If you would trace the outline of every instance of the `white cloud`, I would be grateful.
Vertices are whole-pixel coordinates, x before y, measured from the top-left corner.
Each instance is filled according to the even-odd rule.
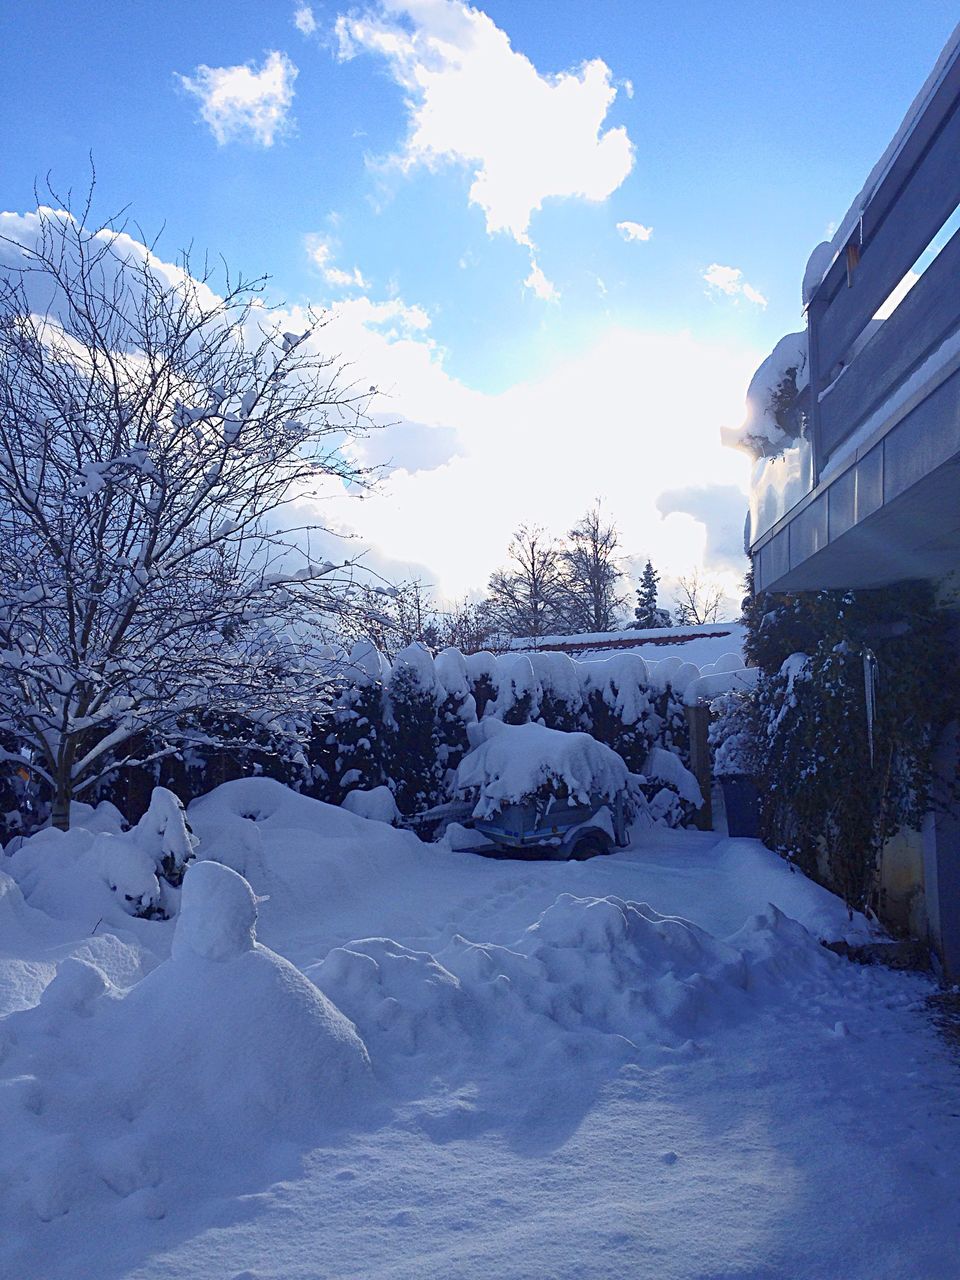
[[[737,299],[741,296],[764,309],[767,305],[767,298],[744,279],[742,269],[726,266],[715,263],[702,272],[702,277],[712,291]]]
[[[220,146],[234,139],[247,139],[266,147],[272,146],[277,136],[288,130],[292,124],[289,114],[294,94],[293,85],[298,73],[297,68],[285,54],[273,50],[267,56],[260,71],[251,63],[229,67],[213,68],[203,65],[198,66],[193,77],[178,75],[181,86],[198,99],[201,105],[201,114]]]
[[[545,275],[535,258],[531,256],[531,270],[524,282],[524,287],[530,290],[541,300],[551,302],[559,302],[560,294],[556,287]]]
[[[357,266],[351,271],[346,271],[335,266],[332,261],[333,248],[331,242],[312,232],[305,237],[307,252],[314,263],[321,271],[326,282],[337,288],[358,288],[365,289],[370,287]]]
[[[298,30],[307,37],[315,33],[317,29],[317,23],[312,9],[310,5],[305,3],[298,6],[294,15],[294,23]]]
[[[578,197],[601,202],[620,186],[633,167],[633,147],[624,127],[602,128],[618,90],[604,61],[594,58],[573,71],[542,76],[528,58],[513,49],[507,36],[487,15],[461,0],[385,0],[360,14],[340,15],[336,25],[342,59],[364,51],[384,57],[395,80],[406,90],[410,132],[397,160],[404,170],[447,162],[466,164],[474,173],[468,199],[484,211],[488,233],[505,231],[526,245],[531,216],[550,197]]]
[[[654,229],[632,221],[623,221],[616,224],[616,228],[620,233],[624,240],[631,242],[641,241],[642,242],[649,241]]]
[[[447,372],[444,351],[432,337],[426,310],[397,297],[382,301],[363,295],[339,300],[330,308],[329,321],[304,342],[305,350],[331,358],[344,372],[339,385],[351,384],[361,395],[375,385],[374,413],[385,428],[348,447],[360,464],[393,463],[380,490],[359,503],[332,479],[309,512],[324,527],[358,533],[350,554],[369,544],[374,564],[412,565],[446,597],[482,587],[504,556],[512,531],[524,520],[563,533],[599,494],[619,526],[625,553],[652,558],[666,581],[734,543],[737,491],[746,491],[751,463],[745,456],[719,446],[718,426],[741,416],[744,390],[763,352],[726,343],[698,341],[688,333],[658,334],[611,324],[557,359],[542,375],[493,394],[479,393]],[[40,230],[37,216],[0,215],[0,258],[17,262],[16,244],[33,245]],[[273,316],[280,329],[301,333],[311,325],[305,308],[290,308]],[[183,280],[183,270],[150,257],[155,268],[174,285]],[[136,260],[149,252],[125,235],[120,248]],[[212,302],[209,285],[202,285],[203,297]]]
[[[664,517],[658,503],[665,491],[723,485],[747,492],[750,460],[718,445],[718,425],[741,414],[744,391],[761,353],[729,344],[699,342],[687,333],[656,334],[610,325],[574,358],[562,358],[541,377],[490,395],[475,391],[450,375],[423,310],[396,299],[386,303],[359,296],[336,304],[319,341],[349,363],[360,385],[375,383],[383,393],[376,408],[381,421],[397,423],[356,446],[356,458],[365,464],[391,457],[393,469],[378,491],[361,503],[337,494],[322,503],[323,522],[354,529],[375,554],[428,566],[427,579],[448,599],[485,586],[489,574],[502,560],[513,529],[525,519],[562,534],[599,493],[620,526],[625,552],[651,558],[667,578],[715,558],[716,541],[727,542],[728,509],[707,510]],[[731,573],[727,591],[735,592],[738,571]]]

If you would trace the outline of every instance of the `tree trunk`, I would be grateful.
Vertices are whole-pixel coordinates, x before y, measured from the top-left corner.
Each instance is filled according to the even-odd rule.
[[[70,822],[71,787],[68,779],[57,777],[56,786],[51,813],[51,826],[63,831],[69,830]]]

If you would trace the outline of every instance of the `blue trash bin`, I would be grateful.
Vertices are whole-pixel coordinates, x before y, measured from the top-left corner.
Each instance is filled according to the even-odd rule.
[[[753,779],[746,775],[733,775],[720,778],[723,794],[727,823],[728,836],[739,837],[759,838],[760,834],[759,820],[760,816],[759,791]]]

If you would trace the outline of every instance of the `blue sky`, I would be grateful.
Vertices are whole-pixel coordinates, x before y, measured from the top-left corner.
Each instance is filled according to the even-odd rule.
[[[390,390],[381,415],[397,422],[364,456],[397,463],[380,496],[359,507],[331,505],[330,524],[356,530],[385,567],[400,574],[417,568],[447,596],[482,586],[520,520],[539,521],[561,532],[599,495],[623,527],[625,551],[655,558],[669,575],[699,562],[732,578],[746,461],[717,446],[719,425],[735,423],[750,372],[782,334],[801,325],[799,286],[807,256],[840,220],[927,74],[957,17],[951,3],[648,3],[607,0],[490,0],[476,10],[457,0],[340,4],[197,0],[69,6],[50,0],[0,4],[0,64],[5,89],[2,206],[22,213],[33,206],[33,182],[50,170],[55,186],[82,188],[93,151],[101,215],[127,205],[149,235],[165,226],[161,253],[191,243],[252,274],[269,273],[277,300],[334,306],[329,338],[367,380]]]

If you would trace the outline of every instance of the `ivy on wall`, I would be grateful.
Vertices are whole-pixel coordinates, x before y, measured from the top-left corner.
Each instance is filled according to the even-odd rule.
[[[765,841],[859,909],[876,907],[880,850],[887,839],[906,827],[918,829],[930,805],[933,748],[942,728],[959,714],[960,702],[955,674],[958,655],[951,617],[937,607],[933,586],[913,581],[882,589],[755,596],[745,602],[746,656],[763,671],[749,707],[755,747],[754,764],[761,795],[761,828]],[[868,732],[868,697],[864,669],[864,656],[875,655],[877,677],[872,732]]]

